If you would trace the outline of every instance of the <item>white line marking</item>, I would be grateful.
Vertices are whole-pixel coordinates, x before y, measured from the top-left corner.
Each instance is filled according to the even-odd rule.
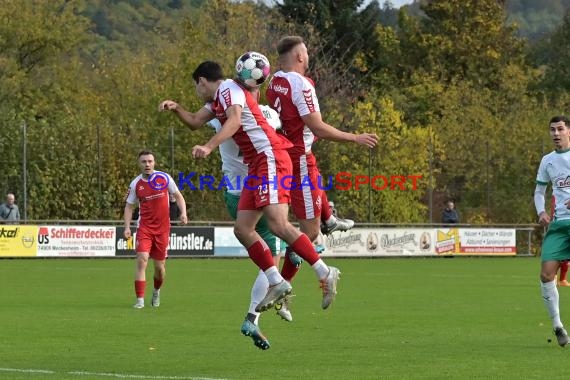
[[[229,379],[204,377],[186,376],[164,376],[142,375],[138,375],[114,373],[102,373],[82,371],[70,371],[65,374],[80,376],[95,376],[108,377],[132,379],[140,379],[163,380],[227,380]],[[50,370],[34,369],[3,368],[0,368],[0,372],[34,373],[41,374],[53,374],[57,376],[58,372]]]
[[[51,374],[55,374],[56,372],[48,370],[43,370],[27,369],[7,368],[0,368],[0,371],[6,372],[10,372],[29,373],[36,373]]]
[[[67,374],[83,376],[97,376],[108,377],[123,378],[138,379],[177,380],[228,380],[224,379],[201,377],[196,377],[190,376],[191,377],[182,376],[159,376],[137,375],[126,374],[110,373],[102,373],[79,371],[73,371],[71,372],[67,372]]]

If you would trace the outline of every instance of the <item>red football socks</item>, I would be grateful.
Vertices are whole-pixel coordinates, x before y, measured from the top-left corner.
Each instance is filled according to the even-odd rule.
[[[252,244],[248,249],[247,247],[248,254],[252,261],[264,272],[271,267],[275,265],[270,251],[267,246],[260,241],[256,241],[256,242]]]
[[[291,245],[291,249],[295,252],[311,265],[312,265],[320,259],[319,255],[316,252],[310,240],[305,234],[301,234],[297,240]]]
[[[157,279],[155,276],[154,281],[154,289],[160,289],[163,283],[163,279]]]
[[[134,282],[136,297],[139,298],[144,298],[145,291],[146,281],[139,281],[135,280]]]

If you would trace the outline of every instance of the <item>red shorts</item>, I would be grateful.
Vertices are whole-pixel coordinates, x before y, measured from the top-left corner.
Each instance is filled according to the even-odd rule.
[[[169,243],[169,233],[154,234],[147,230],[138,228],[136,235],[136,247],[135,249],[137,253],[148,253],[151,258],[155,260],[165,260],[168,255],[167,250]]]
[[[292,179],[292,164],[288,153],[284,150],[275,150],[272,157],[263,153],[259,154],[255,160],[249,164],[248,178],[242,191],[238,205],[238,210],[257,210],[271,204],[280,204],[284,203],[288,204],[290,200],[290,190],[288,186],[283,184]]]
[[[316,218],[320,218],[322,210],[322,192],[326,185],[318,169],[314,155],[312,153],[293,158],[293,169],[295,185],[291,190],[291,207],[296,218],[300,220],[307,220]]]

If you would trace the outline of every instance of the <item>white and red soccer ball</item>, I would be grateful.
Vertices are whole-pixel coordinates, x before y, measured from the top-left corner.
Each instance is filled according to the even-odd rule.
[[[250,51],[240,56],[236,62],[236,73],[239,80],[246,85],[252,87],[257,87],[264,83],[270,75],[271,70],[269,60],[264,55],[257,52]]]

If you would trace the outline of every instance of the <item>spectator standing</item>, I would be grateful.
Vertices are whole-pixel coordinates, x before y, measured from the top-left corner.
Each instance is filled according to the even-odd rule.
[[[12,193],[8,193],[6,196],[6,202],[0,205],[0,220],[5,223],[14,224],[18,223],[20,220],[20,215],[18,206],[15,203],[15,195]]]
[[[454,203],[452,200],[448,200],[450,201],[447,201],[446,206],[443,211],[442,214],[442,223],[447,224],[455,224],[459,223],[459,216]]]

